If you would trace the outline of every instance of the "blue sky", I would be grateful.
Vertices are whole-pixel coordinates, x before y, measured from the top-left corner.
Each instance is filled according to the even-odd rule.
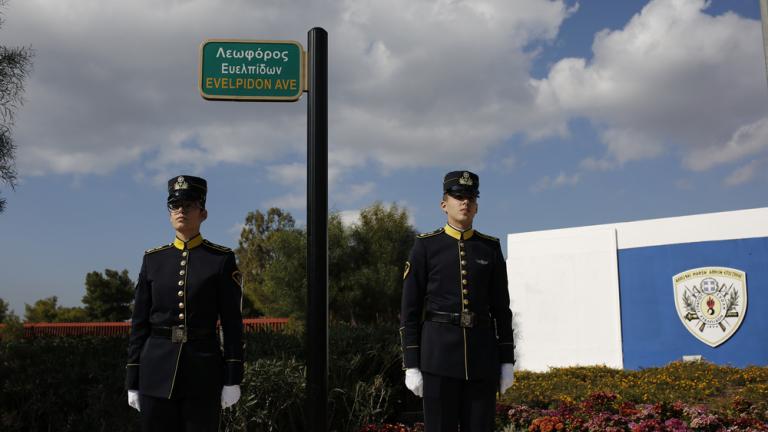
[[[197,77],[198,46],[206,38],[293,39],[305,44],[308,29],[322,25],[329,33],[330,96],[329,113],[330,206],[353,224],[356,211],[376,201],[406,206],[418,231],[432,230],[445,222],[438,206],[444,172],[467,168],[481,175],[481,197],[476,229],[502,238],[509,233],[759,207],[765,206],[768,158],[768,98],[758,3],[752,0],[554,1],[529,0],[417,1],[248,1],[198,0],[110,2],[38,0],[10,0],[0,32],[1,43],[35,48],[34,68],[14,131],[20,180],[16,190],[0,189],[8,204],[0,220],[0,294],[18,314],[37,299],[54,295],[66,306],[80,305],[86,272],[127,268],[135,280],[143,250],[171,241],[173,235],[164,208],[166,179],[179,174],[201,175],[209,180],[209,218],[203,226],[204,237],[234,248],[246,212],[276,206],[289,210],[302,224],[305,218],[306,98],[291,104],[210,102],[198,96]]]

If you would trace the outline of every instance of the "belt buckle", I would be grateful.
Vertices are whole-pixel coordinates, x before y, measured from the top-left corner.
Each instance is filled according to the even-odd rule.
[[[474,326],[475,322],[475,313],[470,311],[462,311],[460,317],[460,326],[466,328],[471,328]]]
[[[187,334],[186,329],[182,326],[171,326],[171,339],[172,343],[182,343],[187,342]]]

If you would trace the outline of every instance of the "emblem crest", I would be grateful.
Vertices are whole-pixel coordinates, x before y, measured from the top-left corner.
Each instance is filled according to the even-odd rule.
[[[459,179],[459,184],[464,185],[472,186],[473,185],[473,181],[469,173],[465,171]]]
[[[189,186],[183,176],[179,176],[174,186],[174,190],[188,189]]]
[[[737,269],[722,267],[705,267],[701,268],[690,269],[673,276],[673,284],[676,309],[683,325],[698,339],[712,347],[716,347],[730,338],[740,326],[746,313],[747,301],[747,294],[746,273]]]

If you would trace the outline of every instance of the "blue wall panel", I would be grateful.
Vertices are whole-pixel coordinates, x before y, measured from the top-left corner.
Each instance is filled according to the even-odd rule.
[[[702,242],[623,249],[618,251],[622,337],[624,367],[630,369],[663,365],[671,361],[680,360],[683,355],[701,355],[707,360],[720,364],[729,364],[735,366],[768,365],[768,237],[758,238]],[[732,337],[714,349],[700,341],[685,328],[678,317],[674,301],[673,276],[688,269],[711,266],[736,268],[745,272],[747,279],[747,310],[740,327]]]

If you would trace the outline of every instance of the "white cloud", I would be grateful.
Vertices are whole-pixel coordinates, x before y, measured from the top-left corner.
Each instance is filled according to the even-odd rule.
[[[350,210],[339,211],[338,213],[341,218],[343,224],[347,226],[351,226],[360,223],[360,217],[361,209],[354,209]],[[411,226],[415,225],[414,212],[407,202],[403,201],[400,201],[389,204],[384,204],[384,206],[390,208],[395,205],[401,209],[405,209],[408,213],[408,222]]]
[[[298,211],[306,210],[307,198],[305,194],[293,193],[287,193],[278,197],[268,200],[264,203],[264,207],[268,208],[275,207],[283,209]]]
[[[602,142],[606,144],[607,148],[606,154],[602,159],[587,158],[580,163],[582,167],[589,170],[608,170],[622,167],[626,162],[653,158],[662,153],[663,149],[660,143],[649,137],[645,134],[629,129],[609,129],[604,131],[601,135]]]
[[[691,169],[697,171],[703,171],[715,166],[740,160],[746,157],[761,153],[768,149],[768,117],[764,117],[756,122],[740,127],[726,144],[721,146],[712,146],[694,151],[689,156],[686,160],[686,165]]]
[[[354,225],[359,224],[360,220],[360,210],[346,210],[341,212],[340,210],[339,215],[343,224],[346,226],[350,226]]]
[[[339,187],[339,191],[335,191],[333,187],[330,192],[333,201],[337,201],[343,203],[353,203],[364,198],[365,203],[370,203],[374,201],[371,197],[376,187],[375,183],[371,182],[367,182],[360,184],[352,184],[348,186]]]
[[[681,147],[685,166],[695,169],[712,166],[701,153],[712,153],[711,149],[722,149],[735,132],[766,117],[765,82],[760,22],[731,14],[712,16],[704,12],[709,3],[703,0],[652,0],[620,30],[603,30],[593,39],[593,59],[568,58],[557,61],[545,79],[531,81],[535,88],[537,109],[552,114],[553,120],[559,117],[562,125],[573,116],[586,117],[602,131],[601,137],[606,147],[606,156],[584,160],[582,166],[589,169],[615,168],[627,162],[655,157],[672,144]],[[740,153],[735,148],[720,153]],[[766,137],[761,125],[758,135]]]
[[[519,166],[519,162],[518,158],[514,155],[508,155],[508,156],[501,158],[498,162],[501,168],[505,171],[512,171]]]
[[[227,231],[227,232],[234,241],[237,242],[240,238],[242,231],[245,227],[245,224],[241,222],[235,222]]]
[[[697,170],[765,153],[765,84],[760,22],[730,13],[714,17],[705,13],[705,0],[652,0],[621,29],[602,31],[594,37],[592,58],[566,58],[555,62],[545,79],[531,79],[530,68],[539,46],[553,42],[564,19],[578,11],[561,0],[480,0],[394,1],[356,0],[295,1],[195,0],[114,2],[26,0],[10,2],[3,31],[4,44],[32,46],[37,52],[33,74],[27,83],[26,104],[19,113],[15,134],[20,176],[54,173],[107,174],[127,164],[138,164],[144,172],[133,174],[138,178],[163,178],[178,169],[200,174],[218,164],[283,164],[282,168],[269,168],[275,183],[299,187],[301,171],[289,161],[305,158],[305,104],[205,102],[197,91],[198,46],[206,37],[303,39],[308,29],[318,25],[328,29],[330,62],[329,141],[329,181],[333,185],[350,172],[375,166],[384,172],[405,168],[454,165],[483,166],[490,151],[517,134],[530,140],[569,135],[568,122],[575,117],[588,118],[597,128],[606,152],[582,160],[581,170],[617,169],[629,162],[653,158],[665,153],[682,154],[684,167]],[[500,164],[508,170],[523,162],[517,157]],[[683,151],[667,151],[672,144]]]
[[[489,150],[520,130],[549,130],[548,118],[530,109],[534,96],[528,73],[532,54],[524,52],[532,45],[553,40],[563,20],[571,13],[563,1],[523,0],[358,1],[330,0],[319,2],[181,0],[159,4],[146,0],[119,3],[83,1],[27,0],[10,2],[3,43],[33,46],[37,51],[33,75],[27,83],[27,101],[17,122],[18,165],[21,176],[51,173],[106,173],[139,160],[150,178],[183,166],[196,173],[216,164],[252,164],[305,156],[305,107],[303,102],[288,104],[213,102],[202,100],[197,91],[198,46],[206,37],[289,39],[303,40],[308,28],[320,25],[329,30],[330,90],[329,164],[332,182],[349,170],[375,163],[385,170],[462,162],[479,163]]]
[[[731,187],[747,183],[753,179],[757,171],[764,163],[760,160],[754,160],[740,167],[734,171],[724,180],[724,184]]]
[[[549,189],[553,189],[568,186],[573,186],[579,183],[581,176],[579,173],[569,175],[564,172],[560,172],[556,177],[545,176],[541,178],[532,186],[531,190],[535,192],[540,192]]]
[[[268,176],[271,181],[285,185],[298,186],[306,186],[307,168],[306,164],[296,163],[291,163],[289,164],[277,165],[268,167]]]

